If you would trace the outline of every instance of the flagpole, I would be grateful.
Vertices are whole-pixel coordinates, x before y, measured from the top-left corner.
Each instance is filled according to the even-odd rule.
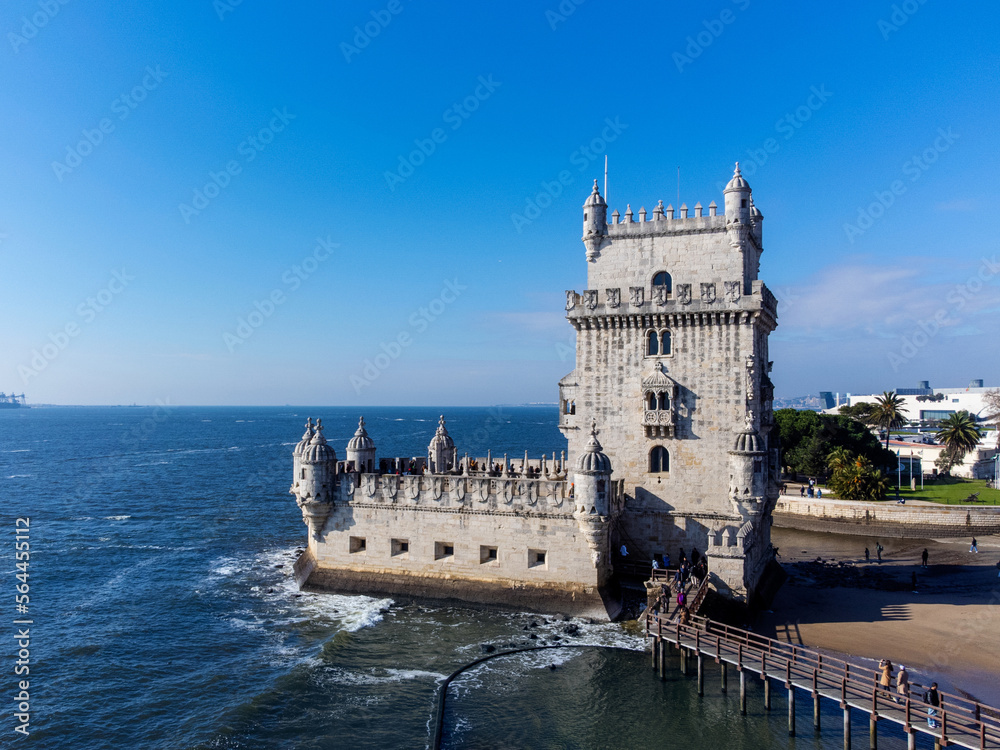
[[[607,186],[608,182],[608,158],[606,154],[605,157],[604,183],[604,192],[605,202],[607,205],[608,197],[608,190]]]

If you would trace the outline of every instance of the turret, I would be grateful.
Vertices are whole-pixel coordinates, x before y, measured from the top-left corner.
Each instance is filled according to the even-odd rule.
[[[590,439],[577,460],[573,475],[574,497],[574,516],[587,541],[594,564],[598,569],[602,582],[608,570],[607,546],[608,542],[608,519],[610,512],[610,480],[612,469],[610,459],[603,452],[602,447],[597,438],[596,422],[592,422],[592,427]]]
[[[348,463],[352,463],[355,471],[366,473],[372,473],[375,467],[376,449],[374,442],[369,436],[365,428],[364,418],[360,416],[358,427],[354,435],[347,445],[345,459]]]
[[[748,414],[745,426],[736,436],[733,449],[729,451],[730,475],[730,496],[740,514],[745,520],[760,513],[763,509],[766,493],[768,468],[766,447],[763,440],[753,426],[752,415]]]
[[[737,161],[734,174],[724,191],[726,224],[731,246],[735,249],[742,249],[751,224],[751,190],[749,185],[742,175]]]
[[[439,424],[435,434],[428,446],[428,471],[433,474],[443,474],[455,467],[457,454],[454,441],[449,435],[445,426],[445,420],[442,414],[439,420]]]
[[[314,431],[311,418],[307,418],[304,434],[293,450],[293,479],[292,486],[294,491],[295,484],[299,480],[301,472],[301,456],[306,447],[314,434]]]
[[[299,459],[299,473],[291,489],[303,514],[303,519],[307,524],[313,537],[318,540],[332,507],[336,478],[337,460],[336,453],[323,436],[321,420],[317,420],[314,433],[301,452]]]
[[[592,192],[584,204],[583,241],[586,247],[586,255],[588,262],[594,262],[598,256],[601,244],[608,232],[607,227],[607,206],[604,199],[600,194],[597,181],[595,178]]]

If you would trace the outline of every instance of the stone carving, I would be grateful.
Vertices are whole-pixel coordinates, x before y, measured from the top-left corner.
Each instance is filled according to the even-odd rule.
[[[620,305],[620,289],[616,288],[612,289],[606,289],[607,305],[611,308],[618,308]]]
[[[484,503],[488,500],[490,493],[490,481],[487,479],[480,479],[476,484],[475,492],[478,500],[480,503]]]
[[[746,360],[746,398],[748,403],[752,404],[756,402],[757,390],[757,358],[753,355],[749,355]]]
[[[584,303],[588,310],[594,310],[598,304],[598,290],[585,290],[583,294]]]
[[[734,303],[739,303],[741,296],[741,283],[738,281],[729,281],[724,283],[726,296],[729,302]]]
[[[363,476],[363,489],[364,493],[367,497],[372,498],[375,496],[377,489],[377,479],[375,475],[367,474]]]
[[[576,305],[576,292],[572,290],[566,290],[566,304],[565,309],[568,311],[574,309]]]
[[[459,503],[463,503],[466,495],[466,484],[465,479],[459,479],[452,484],[452,492]]]
[[[630,287],[630,304],[634,306],[642,306],[644,303],[644,288],[642,287],[632,286],[634,287]]]
[[[700,287],[701,289],[701,298],[704,303],[709,304],[716,302],[716,285],[713,283],[701,283]]]
[[[668,296],[667,291],[667,287],[662,285],[655,285],[652,289],[652,299],[658,306],[664,306],[667,302]]]
[[[679,284],[677,287],[677,296],[680,303],[684,305],[690,304],[692,300],[692,293],[691,284]]]

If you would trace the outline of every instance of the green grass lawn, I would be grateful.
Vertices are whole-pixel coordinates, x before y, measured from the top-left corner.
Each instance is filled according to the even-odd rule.
[[[974,493],[979,492],[979,502],[974,504],[1000,505],[1000,490],[988,489],[986,480],[971,480],[949,477],[939,479],[935,482],[925,482],[923,490],[918,486],[916,491],[911,491],[908,487],[901,490],[900,496],[908,500],[917,500],[935,502],[945,504],[963,504],[968,496]],[[897,496],[894,486],[887,495],[887,500],[893,499]]]

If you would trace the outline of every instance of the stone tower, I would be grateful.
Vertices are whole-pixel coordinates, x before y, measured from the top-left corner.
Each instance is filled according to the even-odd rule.
[[[767,337],[776,327],[776,300],[758,278],[762,241],[762,215],[754,204],[751,189],[738,166],[724,191],[724,213],[720,215],[713,200],[706,211],[698,202],[689,216],[689,208],[657,205],[649,221],[644,207],[635,218],[630,205],[622,218],[616,210],[607,222],[607,207],[596,185],[584,205],[583,238],[588,274],[586,291],[567,293],[566,314],[577,335],[576,369],[560,381],[560,427],[568,440],[570,459],[590,453],[591,423],[600,424],[603,448],[614,467],[614,480],[624,482],[625,509],[616,527],[612,550],[622,541],[643,555],[695,549],[708,554],[711,579],[717,589],[744,601],[750,598],[770,557],[770,513],[778,494],[778,440],[772,414]]]

